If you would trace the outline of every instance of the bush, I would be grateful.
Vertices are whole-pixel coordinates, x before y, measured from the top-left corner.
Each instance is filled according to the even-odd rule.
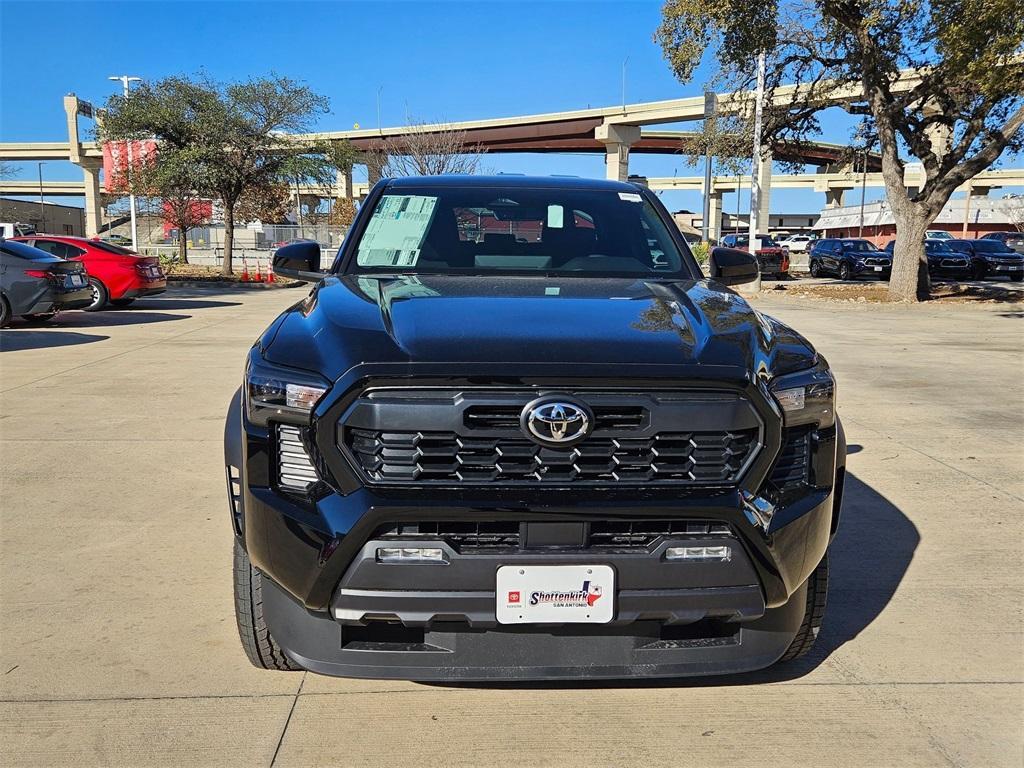
[[[709,243],[703,242],[691,244],[690,248],[693,255],[698,262],[703,267],[708,263],[710,248]]]

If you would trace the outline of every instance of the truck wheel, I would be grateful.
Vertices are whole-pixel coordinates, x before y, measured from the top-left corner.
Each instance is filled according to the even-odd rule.
[[[11,318],[11,309],[5,297],[0,296],[0,327],[6,327]]]
[[[847,281],[851,279],[852,275],[850,265],[844,262],[840,264],[838,273],[840,280]]]
[[[297,671],[302,669],[289,659],[275,641],[264,620],[262,592],[262,573],[253,567],[247,553],[236,538],[234,542],[234,557],[233,561],[234,581],[235,615],[241,643],[250,662],[257,668],[286,671]]]
[[[828,556],[827,552],[815,570],[808,579],[805,614],[800,627],[789,647],[779,661],[784,662],[798,659],[810,651],[814,644],[823,620],[826,608],[828,585]]]
[[[815,278],[819,277],[821,273],[820,267],[819,263],[815,260],[811,260],[809,267],[810,275]]]

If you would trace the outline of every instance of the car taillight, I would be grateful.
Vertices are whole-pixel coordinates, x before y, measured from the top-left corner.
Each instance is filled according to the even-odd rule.
[[[50,279],[53,274],[45,270],[25,270],[25,275],[29,277]]]

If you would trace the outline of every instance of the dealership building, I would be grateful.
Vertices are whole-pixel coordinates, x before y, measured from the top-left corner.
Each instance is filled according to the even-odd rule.
[[[31,225],[37,232],[58,235],[85,236],[84,208],[80,207],[63,205],[47,202],[0,198],[0,221],[7,223],[17,223]]]
[[[933,223],[931,229],[948,231],[953,237],[976,238],[991,232],[1016,230],[1024,225],[1024,197],[1007,197],[1000,199],[976,196],[948,201]],[[896,228],[891,206],[884,200],[864,204],[863,208],[859,205],[851,205],[822,209],[814,230],[822,237],[864,237],[882,246],[895,238]]]

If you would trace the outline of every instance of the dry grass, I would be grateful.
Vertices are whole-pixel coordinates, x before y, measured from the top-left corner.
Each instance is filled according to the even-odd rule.
[[[867,282],[812,284],[797,280],[792,282],[771,284],[764,289],[763,294],[771,297],[808,298],[837,302],[892,303],[886,282]],[[1019,303],[1024,302],[1024,293],[1014,284],[1002,282],[991,282],[980,284],[965,284],[954,282],[933,283],[930,304]]]

